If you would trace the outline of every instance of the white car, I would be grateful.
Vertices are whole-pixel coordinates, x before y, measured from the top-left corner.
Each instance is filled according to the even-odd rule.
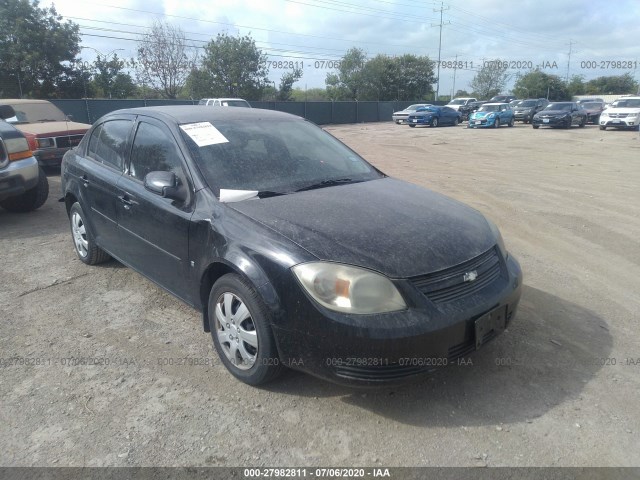
[[[447,106],[455,110],[460,110],[460,107],[465,107],[469,106],[472,102],[476,102],[477,100],[476,98],[464,97],[458,97],[460,98],[455,98],[450,101],[446,106]]]
[[[623,128],[628,129],[639,130],[640,120],[640,96],[629,96],[618,99],[609,106],[600,114],[599,123],[600,130],[604,130],[608,127]]]
[[[246,100],[239,98],[204,98],[199,101],[199,105],[215,106],[232,107],[240,107],[251,108],[250,104]]]
[[[398,124],[406,123],[406,121],[409,115],[414,113],[418,108],[423,107],[431,106],[431,104],[413,104],[403,110],[396,112],[392,113],[392,118],[395,123]]]

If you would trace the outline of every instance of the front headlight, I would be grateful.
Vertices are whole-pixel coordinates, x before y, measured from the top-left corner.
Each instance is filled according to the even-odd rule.
[[[36,139],[38,147],[39,148],[50,148],[55,146],[53,138],[38,138]]]
[[[340,264],[324,262],[313,262],[293,266],[292,270],[306,291],[319,303],[325,307],[335,311],[354,314],[371,314],[391,312],[406,309],[406,304],[394,284],[385,276],[366,269]]]
[[[497,245],[503,256],[506,260],[508,257],[508,252],[505,246],[503,238],[497,226],[490,220],[486,219],[493,234],[496,240]]]

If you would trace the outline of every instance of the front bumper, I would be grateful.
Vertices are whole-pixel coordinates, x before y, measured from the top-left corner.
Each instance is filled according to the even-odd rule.
[[[468,122],[468,128],[480,128],[493,127],[495,124],[495,118],[488,118],[484,117],[486,118],[470,118]]]
[[[60,166],[62,159],[64,155],[70,148],[48,148],[44,149],[40,149],[33,151],[34,155],[38,162],[42,166]]]
[[[393,114],[392,117],[393,121],[397,123],[406,123],[408,117],[408,113],[407,115],[397,115]]]
[[[404,383],[470,354],[482,345],[501,333],[502,329],[491,330],[480,339],[476,339],[476,319],[484,319],[488,311],[501,316],[507,325],[513,320],[521,294],[522,274],[519,263],[511,255],[502,263],[503,269],[499,278],[474,294],[448,303],[432,303],[408,281],[395,282],[410,306],[404,311],[375,315],[347,315],[329,311],[318,306],[299,288],[286,290],[282,296],[287,312],[288,324],[274,325],[273,329],[282,362],[286,365],[336,383],[360,386],[374,386]]]
[[[25,159],[11,162],[4,168],[0,170],[0,201],[7,198],[20,195],[33,188],[37,185],[39,176],[38,163],[34,157],[30,157]]]
[[[599,124],[601,126],[613,127],[620,128],[628,128],[635,129],[640,123],[640,117],[610,118],[612,117],[604,116],[600,115]]]
[[[432,117],[408,117],[405,123],[412,125],[430,125],[431,123]]]
[[[526,123],[530,122],[532,118],[532,114],[529,112],[514,112],[514,117],[516,121],[521,121]]]
[[[567,125],[567,124],[571,124],[571,117],[556,117],[540,118],[534,116],[531,123],[535,126],[563,127]]]

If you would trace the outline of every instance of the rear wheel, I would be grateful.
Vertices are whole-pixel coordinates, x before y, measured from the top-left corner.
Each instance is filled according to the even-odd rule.
[[[496,118],[494,122],[494,128],[499,128],[500,126],[500,118]]]
[[[509,122],[508,125],[508,127],[513,127],[515,123],[515,119],[512,117]]]
[[[283,370],[271,330],[268,310],[261,298],[251,284],[237,274],[226,274],[216,281],[211,290],[208,303],[208,319],[214,345],[223,363],[229,372],[241,381],[250,385],[260,385],[268,382],[278,376]]]
[[[431,123],[431,127],[437,127],[439,123],[439,121],[437,117],[436,117],[432,119]]]
[[[454,125],[453,123],[454,126],[458,126],[460,122],[459,118],[457,116],[454,121]]]
[[[22,194],[17,196],[11,197],[1,202],[0,205],[7,210],[16,213],[23,213],[32,211],[42,206],[47,200],[49,192],[49,184],[46,175],[40,167],[38,169],[38,182],[36,186]]]

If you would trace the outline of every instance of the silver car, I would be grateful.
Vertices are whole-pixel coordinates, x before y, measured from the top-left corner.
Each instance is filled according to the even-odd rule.
[[[392,118],[395,123],[398,124],[406,123],[406,121],[409,115],[415,113],[417,109],[421,107],[432,106],[431,104],[413,104],[403,110],[396,112],[392,113]]]

